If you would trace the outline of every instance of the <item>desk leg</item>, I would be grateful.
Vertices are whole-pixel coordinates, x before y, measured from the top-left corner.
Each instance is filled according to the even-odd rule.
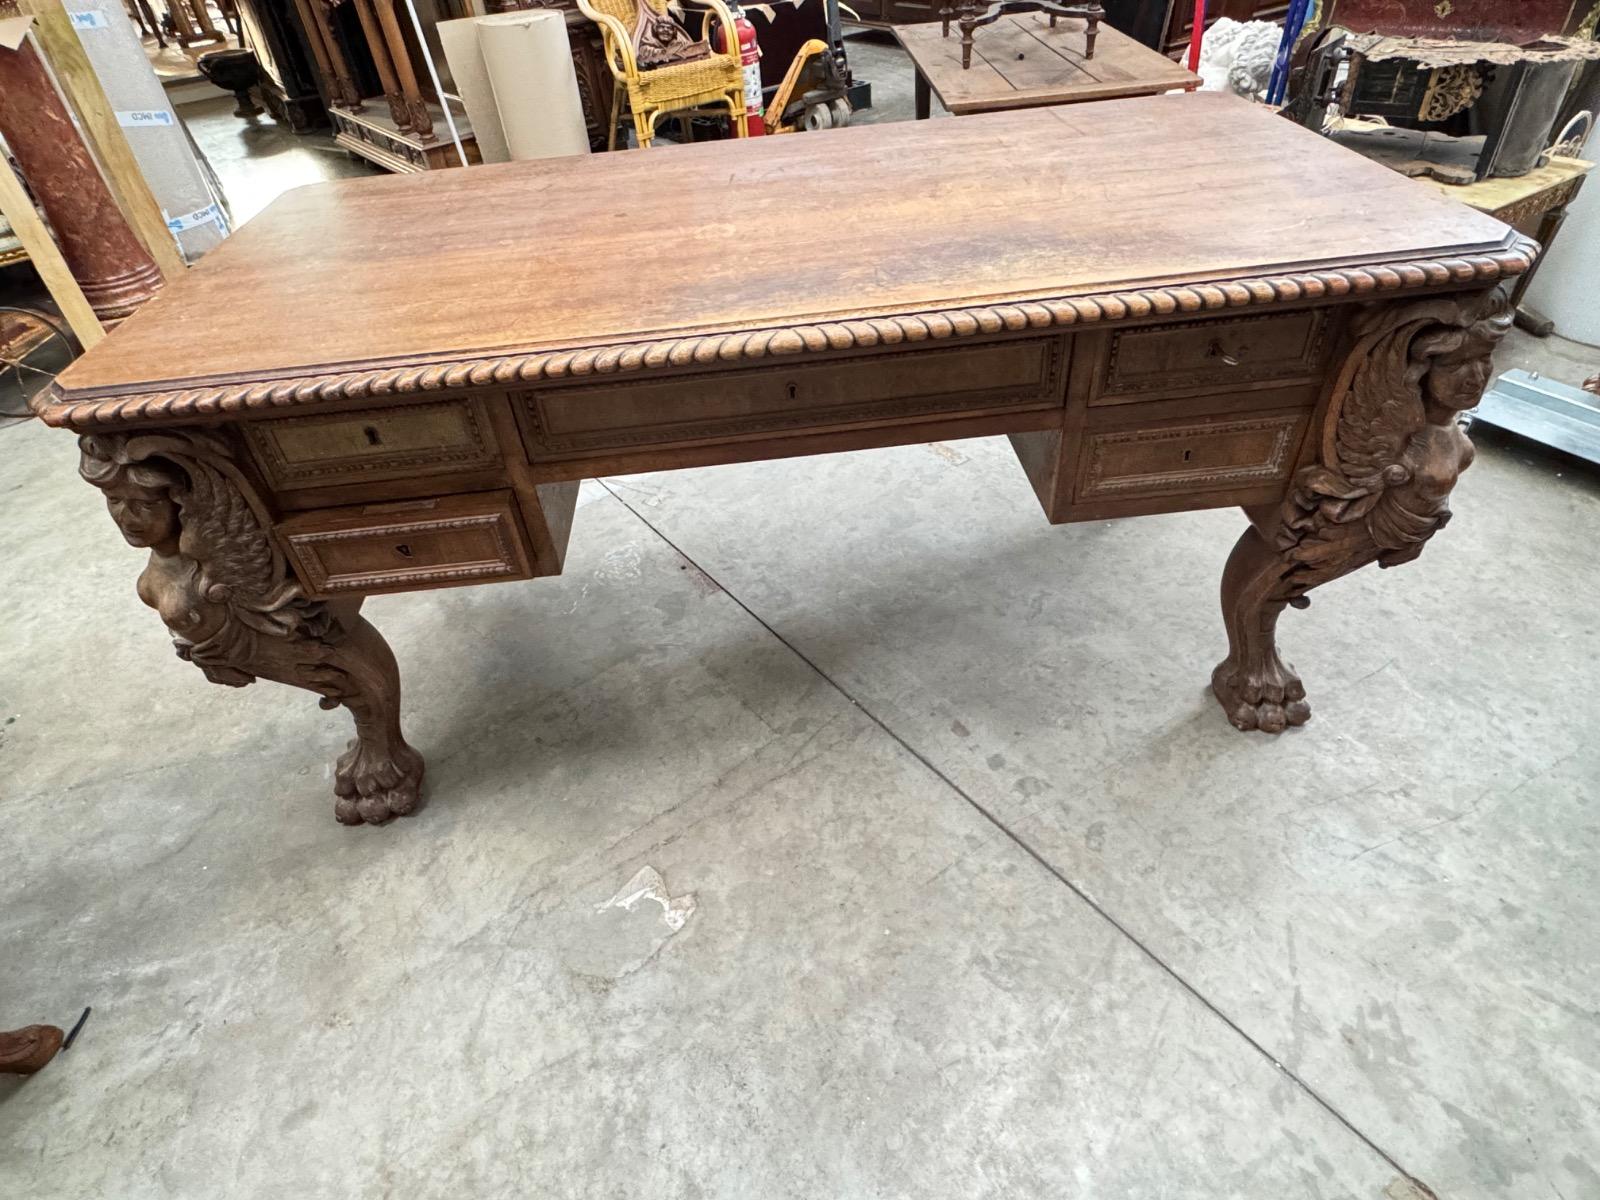
[[[1314,461],[1298,470],[1281,505],[1246,509],[1252,524],[1239,539],[1224,570],[1221,591],[1230,654],[1213,672],[1212,687],[1230,721],[1238,728],[1276,733],[1310,718],[1300,677],[1279,656],[1275,639],[1277,619],[1285,606],[1307,607],[1309,590],[1371,563],[1390,568],[1418,557],[1425,542],[1449,520],[1448,496],[1458,476],[1472,462],[1473,448],[1459,422],[1459,414],[1477,403],[1490,377],[1491,350],[1511,325],[1510,307],[1500,292],[1370,306],[1353,319],[1354,345],[1322,414],[1321,443]]]
[[[360,598],[323,602],[305,599],[270,533],[265,506],[234,457],[227,437],[205,430],[159,429],[129,434],[91,434],[80,438],[80,475],[103,491],[110,513],[129,544],[151,551],[137,585],[140,598],[159,613],[172,635],[178,656],[197,665],[211,682],[240,688],[263,678],[319,693],[323,708],[348,707],[357,733],[335,768],[336,819],[346,824],[379,823],[417,808],[424,771],[423,758],[404,741],[399,722],[400,684],[393,654],[379,633],[359,615]]]
[[[931,91],[928,81],[920,69],[914,67],[914,114],[916,120],[925,120],[931,117]]]

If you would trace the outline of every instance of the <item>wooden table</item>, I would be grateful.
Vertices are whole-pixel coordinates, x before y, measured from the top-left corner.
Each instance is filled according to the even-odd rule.
[[[290,191],[63,373],[35,406],[46,423],[80,431],[80,473],[102,492],[126,541],[149,552],[137,591],[170,628],[179,653],[219,684],[284,681],[351,709],[357,737],[336,767],[337,817],[378,823],[417,805],[424,761],[400,734],[397,664],[380,634],[358,614],[363,596],[559,574],[583,477],[1007,433],[1048,520],[1062,522],[1236,505],[1250,518],[1221,576],[1228,654],[1211,679],[1227,718],[1240,728],[1278,731],[1309,717],[1301,682],[1275,649],[1276,618],[1318,585],[1364,565],[1407,562],[1448,518],[1447,494],[1472,453],[1456,415],[1476,403],[1509,316],[1495,285],[1528,269],[1536,247],[1512,230],[1235,98],[1204,94],[1022,112],[317,185]],[[730,193],[751,211],[784,213],[787,228],[828,230],[799,248],[787,237],[746,237],[727,215]],[[494,654],[462,628],[460,654]],[[1227,222],[1196,221],[1194,196]],[[93,635],[64,619],[63,636]]]
[[[925,120],[931,113],[931,93],[954,115],[1151,95],[1178,89],[1191,90],[1199,86],[1199,78],[1168,58],[1100,22],[1094,58],[1085,59],[1085,21],[1060,18],[1054,28],[1042,13],[1007,16],[976,32],[971,69],[962,69],[959,32],[952,21],[949,36],[943,36],[941,23],[897,26],[892,31],[911,59],[915,70],[916,118]]]

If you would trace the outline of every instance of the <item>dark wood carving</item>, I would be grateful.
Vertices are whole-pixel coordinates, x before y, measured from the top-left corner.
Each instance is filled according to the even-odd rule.
[[[178,656],[197,665],[210,681],[239,688],[264,678],[317,692],[324,708],[347,706],[354,719],[357,734],[337,763],[335,816],[344,824],[379,823],[416,809],[425,766],[421,756],[404,741],[399,724],[400,685],[394,657],[379,633],[358,614],[359,602],[324,603],[307,600],[270,535],[263,507],[223,436],[201,430],[165,429],[158,432],[86,435],[80,439],[80,475],[104,493],[109,511],[128,544],[151,551],[137,588],[140,599],[158,612],[172,634]]]
[[[1373,562],[1387,568],[1415,559],[1428,539],[1449,520],[1448,496],[1457,478],[1472,463],[1473,449],[1458,415],[1477,403],[1489,379],[1491,350],[1512,324],[1510,306],[1500,292],[1370,307],[1354,320],[1355,347],[1344,376],[1349,382],[1331,398],[1317,460],[1298,471],[1281,506],[1248,510],[1252,523],[1237,543],[1224,571],[1221,600],[1231,650],[1213,674],[1213,689],[1235,727],[1273,732],[1308,721],[1310,712],[1299,676],[1278,655],[1275,639],[1276,620],[1285,606],[1306,607],[1309,590]]]

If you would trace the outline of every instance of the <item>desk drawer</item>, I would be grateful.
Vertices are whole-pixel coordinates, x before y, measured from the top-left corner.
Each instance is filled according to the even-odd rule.
[[[868,423],[954,411],[980,412],[1060,406],[1064,397],[1065,339],[1053,337],[1011,340],[981,345],[852,356],[822,362],[778,364],[752,369],[615,383],[573,385],[525,392],[519,398],[530,455],[536,459],[640,446],[677,444],[785,432],[852,422]]]
[[[1170,421],[1128,428],[1091,429],[1086,432],[1074,500],[1080,502],[1133,499],[1277,485],[1288,481],[1311,414],[1307,408],[1251,412]]]
[[[258,464],[276,491],[462,472],[498,466],[501,458],[481,399],[460,398],[434,402],[246,423],[245,429]]]
[[[501,491],[405,502],[313,511],[292,517],[278,525],[278,533],[308,594],[316,598],[413,590],[531,577],[530,554],[511,492]]]
[[[1116,402],[1113,397],[1226,386],[1231,384],[1308,377],[1319,373],[1327,316],[1321,309],[1275,315],[1187,322],[1115,332],[1112,337],[1106,369],[1094,403]]]

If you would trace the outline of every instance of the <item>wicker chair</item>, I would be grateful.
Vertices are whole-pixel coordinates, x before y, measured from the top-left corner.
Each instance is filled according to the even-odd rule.
[[[577,0],[580,11],[601,27],[607,62],[615,80],[608,135],[608,149],[615,149],[621,102],[625,88],[640,148],[650,147],[660,116],[692,109],[725,108],[733,121],[736,137],[748,137],[743,75],[732,16],[723,0],[702,0],[709,9],[706,28],[708,38],[716,21],[728,32],[726,53],[709,50],[703,57],[656,66],[640,63],[634,33],[642,20],[670,20],[666,0]]]

